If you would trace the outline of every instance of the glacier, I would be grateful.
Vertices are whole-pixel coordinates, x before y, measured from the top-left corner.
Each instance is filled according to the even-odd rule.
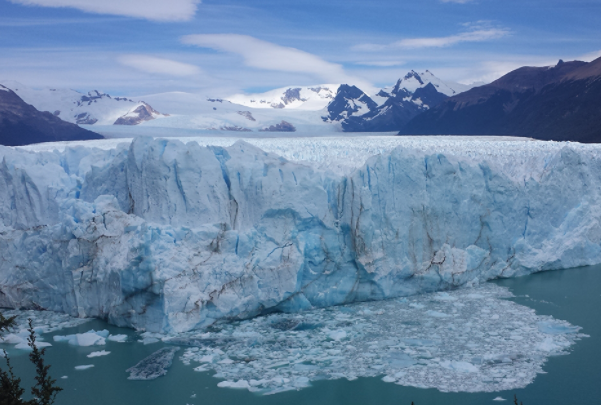
[[[29,148],[0,147],[0,307],[51,310],[79,317],[99,317],[117,325],[168,334],[205,328],[221,320],[240,320],[275,312],[288,312],[453,289],[477,284],[490,279],[601,263],[600,147],[594,145],[487,138],[456,138],[368,137],[300,139],[155,139],[143,137],[127,142],[110,140],[58,146],[33,145]]]

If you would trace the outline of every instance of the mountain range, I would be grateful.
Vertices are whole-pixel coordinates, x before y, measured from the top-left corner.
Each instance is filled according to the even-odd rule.
[[[522,67],[489,84],[475,87],[441,80],[428,70],[422,72],[410,71],[392,86],[366,91],[352,84],[326,84],[311,86],[291,86],[255,94],[238,94],[228,97],[209,97],[183,92],[172,92],[132,97],[114,97],[96,90],[83,93],[68,89],[33,89],[16,82],[4,81],[2,89],[38,110],[48,121],[50,116],[62,121],[114,136],[113,125],[153,127],[167,135],[177,129],[243,132],[293,132],[319,134],[342,132],[397,132],[402,135],[514,135],[549,140],[565,140],[592,142],[601,140],[601,58],[589,63],[577,61],[559,63],[549,67]],[[17,128],[14,113],[9,124],[3,123],[3,139],[7,137],[7,128]],[[61,140],[57,132],[45,138],[35,137],[30,139]],[[76,139],[71,131],[67,139]],[[124,131],[125,136],[131,136],[130,132]]]
[[[107,126],[120,125],[138,125],[157,128],[244,132],[307,132],[319,134],[363,131],[396,131],[413,117],[444,99],[469,89],[469,86],[442,81],[428,71],[420,73],[412,71],[394,85],[377,90],[371,96],[354,86],[343,84],[324,84],[312,86],[293,86],[281,88],[258,94],[236,94],[229,97],[208,97],[182,92],[172,92],[132,97],[113,97],[96,89],[83,94],[74,90],[52,88],[34,89],[13,81],[3,81],[4,86],[11,89],[27,103],[42,111],[46,111],[64,120],[101,133],[115,133]]]
[[[506,135],[530,137],[544,140],[589,142],[601,142],[601,57],[589,63],[580,61],[564,62],[561,59],[557,65],[548,67],[523,67],[513,71],[493,82],[451,97],[417,116],[401,128],[400,135]]]

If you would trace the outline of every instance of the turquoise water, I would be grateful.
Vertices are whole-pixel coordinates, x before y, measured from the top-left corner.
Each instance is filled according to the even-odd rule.
[[[247,404],[268,405],[283,404],[364,405],[409,404],[413,401],[415,405],[436,404],[495,404],[491,400],[498,396],[509,399],[515,394],[526,405],[601,404],[601,317],[598,311],[601,306],[601,265],[584,268],[542,273],[515,279],[501,280],[494,282],[508,288],[516,295],[515,302],[535,309],[539,314],[550,315],[583,327],[582,332],[591,336],[577,342],[569,355],[552,357],[543,367],[547,374],[538,375],[534,383],[525,388],[508,392],[467,394],[463,393],[442,393],[436,390],[405,387],[383,382],[380,378],[361,378],[354,380],[315,381],[310,388],[267,396],[260,396],[244,390],[223,389],[216,386],[219,381],[207,373],[197,373],[176,358],[167,375],[152,381],[129,381],[125,370],[164,345],[160,343],[145,345],[133,342],[124,343],[108,342],[105,347],[85,348],[56,343],[47,352],[47,360],[52,365],[51,372],[63,389],[56,403],[60,405],[85,404],[146,404],[225,404]],[[127,334],[133,337],[138,336],[134,331],[113,327],[101,321],[92,321],[80,326],[46,335],[46,340],[51,341],[51,336],[85,332],[91,329],[109,329],[112,334]],[[11,351],[16,373],[20,376],[31,374],[32,370],[25,353]],[[98,350],[109,350],[111,355],[89,359],[85,355]],[[76,365],[95,364],[94,368],[81,371],[73,370]],[[29,386],[33,381],[23,378],[25,385]],[[69,379],[59,379],[66,374]]]

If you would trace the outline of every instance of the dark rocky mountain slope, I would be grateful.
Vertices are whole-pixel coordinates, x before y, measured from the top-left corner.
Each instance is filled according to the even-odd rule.
[[[17,146],[43,142],[102,139],[101,135],[84,129],[74,124],[66,122],[49,112],[41,112],[32,106],[26,103],[12,90],[0,85],[0,145]]]
[[[420,113],[448,98],[437,90],[431,82],[423,87],[418,88],[412,93],[400,86],[403,80],[399,80],[392,90],[388,92],[382,90],[376,95],[385,101],[379,105],[371,98],[356,86],[341,85],[334,99],[328,106],[328,116],[323,117],[324,121],[340,121],[344,132],[373,132],[396,131]]]
[[[522,67],[485,86],[477,87],[448,99],[435,107],[418,115],[405,125],[399,133],[403,135],[508,135],[530,137],[545,140],[591,142],[601,142],[601,57],[589,63],[580,61],[566,62],[561,61],[554,67]]]

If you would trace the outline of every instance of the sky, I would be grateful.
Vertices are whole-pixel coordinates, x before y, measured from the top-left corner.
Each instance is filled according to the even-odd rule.
[[[589,61],[601,56],[601,0],[225,0],[0,0],[0,81],[15,80],[31,87],[64,87],[84,91],[98,89],[114,95],[136,96],[172,91],[181,91],[223,97],[240,92],[260,92],[279,87],[323,84],[350,83],[367,90],[392,85],[410,70],[429,70],[441,79],[464,83],[489,82],[518,67],[555,65],[559,59]]]

